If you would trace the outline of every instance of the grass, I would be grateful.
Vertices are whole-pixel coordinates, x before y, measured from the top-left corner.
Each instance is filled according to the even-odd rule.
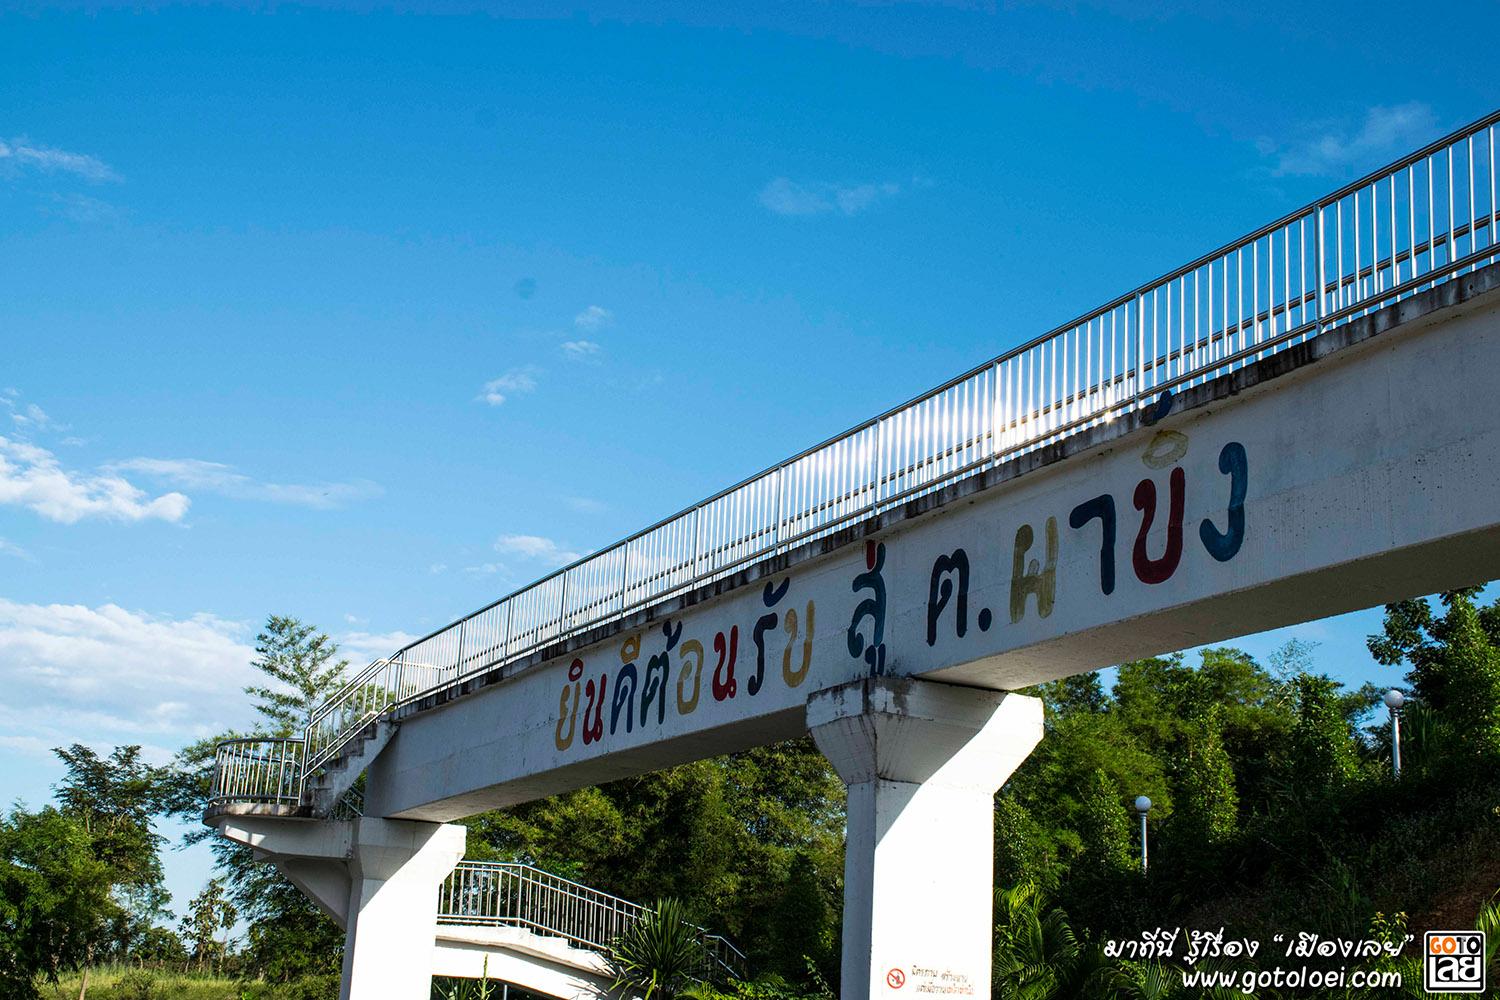
[[[141,970],[125,965],[94,967],[90,970],[87,997],[93,1000],[335,1000],[338,994],[338,977],[311,977],[285,984],[229,979],[206,973],[182,973],[169,970]],[[63,975],[58,983],[38,981],[38,990],[46,1000],[77,1000],[82,981],[81,971]]]

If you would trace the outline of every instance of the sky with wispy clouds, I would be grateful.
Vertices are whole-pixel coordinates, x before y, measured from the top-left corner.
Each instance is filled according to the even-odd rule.
[[[1450,57],[1452,23],[1414,16],[1409,5],[1018,0],[1014,3],[595,4],[557,17],[545,5],[450,2],[337,13],[320,4],[164,5],[143,13],[114,4],[64,3],[0,14],[0,477],[0,801],[45,802],[60,771],[49,747],[140,743],[158,761],[192,738],[253,722],[241,691],[258,626],[270,612],[315,621],[359,664],[982,361],[1492,109],[1493,71],[1483,58]],[[1360,639],[1379,619],[1368,613],[1245,640],[1261,656],[1291,634],[1322,642],[1319,665],[1349,681],[1396,678],[1370,665]],[[201,850],[168,860],[179,904],[207,874]],[[1467,12],[1465,37],[1494,37],[1500,7]]]

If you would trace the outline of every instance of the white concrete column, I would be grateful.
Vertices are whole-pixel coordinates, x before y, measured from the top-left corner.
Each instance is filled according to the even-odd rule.
[[[430,993],[440,883],[464,856],[466,830],[463,826],[364,817],[356,822],[353,847],[349,861],[350,892],[340,1000],[427,1000]]]
[[[813,694],[806,709],[809,731],[848,787],[841,1000],[930,1000],[934,996],[989,997],[993,928],[993,794],[1038,743],[1042,734],[1042,707],[1039,699],[892,676],[868,678]]]

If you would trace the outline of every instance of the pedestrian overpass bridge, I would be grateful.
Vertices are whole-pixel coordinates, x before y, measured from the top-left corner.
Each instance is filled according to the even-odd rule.
[[[925,394],[783,462],[372,663],[317,712],[302,739],[229,742],[221,747],[206,822],[255,845],[309,891],[348,892],[344,996],[426,996],[428,942],[442,935],[432,900],[462,854],[463,828],[446,824],[478,812],[810,732],[849,787],[842,990],[846,1000],[924,991],[921,969],[984,995],[989,986],[991,796],[1042,736],[1040,703],[1012,691],[1063,676],[1500,576],[1500,409],[1492,405],[1500,361],[1500,251],[1496,244],[1496,113]],[[301,865],[284,847],[339,828],[344,854]],[[366,817],[342,822],[327,818],[363,773]]]

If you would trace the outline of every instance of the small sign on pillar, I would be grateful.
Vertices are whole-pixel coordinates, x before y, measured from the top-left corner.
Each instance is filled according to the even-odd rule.
[[[914,964],[909,966],[891,967],[885,977],[889,993],[900,991],[901,996],[914,995],[973,996],[976,992],[975,982],[972,976],[954,971],[950,968],[943,968]]]

